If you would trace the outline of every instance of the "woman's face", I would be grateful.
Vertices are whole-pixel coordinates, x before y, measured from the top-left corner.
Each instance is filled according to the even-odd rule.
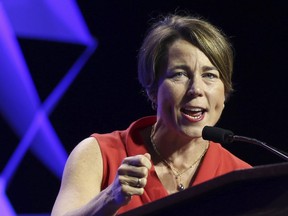
[[[162,65],[162,75],[158,84],[157,101],[157,109],[158,123],[164,125],[166,129],[176,131],[186,135],[187,136],[193,138],[201,137],[203,127],[206,125],[212,126],[216,124],[223,110],[225,98],[224,89],[224,84],[220,79],[219,72],[202,51],[190,43],[184,40],[177,40],[172,44],[168,50],[167,60],[165,65]]]

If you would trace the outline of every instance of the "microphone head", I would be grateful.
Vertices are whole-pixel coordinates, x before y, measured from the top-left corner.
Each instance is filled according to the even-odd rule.
[[[218,143],[227,144],[233,142],[233,138],[234,134],[233,132],[228,130],[216,127],[206,126],[205,126],[202,131],[202,136],[204,140],[207,140],[212,141]]]

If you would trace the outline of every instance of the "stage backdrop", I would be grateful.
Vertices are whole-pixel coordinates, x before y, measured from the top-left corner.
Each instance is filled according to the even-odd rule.
[[[235,91],[226,106],[218,126],[232,130],[235,134],[254,137],[280,149],[287,151],[286,131],[288,119],[286,112],[288,106],[286,102],[288,94],[286,89],[288,76],[286,67],[287,57],[288,20],[287,7],[279,1],[190,1],[186,0],[152,1],[143,0],[131,1],[118,1],[28,0],[0,0],[0,182],[0,215],[6,216],[23,215],[49,215],[58,191],[63,168],[67,157],[76,144],[94,132],[103,133],[118,129],[124,129],[133,121],[143,116],[155,114],[150,105],[142,94],[137,79],[137,53],[148,26],[159,14],[185,10],[192,14],[202,16],[220,28],[230,37],[235,49],[235,73],[233,78]],[[254,165],[277,163],[279,159],[261,148],[241,143],[236,143],[226,147],[238,156]]]

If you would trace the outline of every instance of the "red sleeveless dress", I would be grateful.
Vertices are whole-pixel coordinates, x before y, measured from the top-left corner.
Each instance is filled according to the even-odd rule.
[[[103,159],[103,174],[102,189],[103,189],[113,182],[118,168],[125,157],[130,156],[147,153],[147,149],[141,137],[139,132],[143,128],[153,125],[156,121],[156,116],[150,116],[139,119],[131,124],[128,129],[105,134],[92,134],[93,137],[96,138],[100,146]],[[251,166],[235,156],[222,147],[220,144],[210,142],[208,150],[203,158],[193,182],[190,184],[193,186],[229,172],[239,169],[251,168]],[[144,194],[140,196],[133,196],[131,201],[127,205],[120,208],[118,214],[122,213],[169,195],[161,183],[156,173],[153,164],[150,170],[145,188]]]

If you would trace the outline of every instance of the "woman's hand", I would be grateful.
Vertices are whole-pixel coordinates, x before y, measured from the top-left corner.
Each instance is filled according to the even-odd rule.
[[[146,153],[143,155],[138,155],[125,158],[119,168],[115,179],[112,184],[111,191],[116,202],[121,206],[127,204],[131,199],[132,195],[142,195],[144,192],[144,188],[147,182],[148,172],[152,165],[150,160],[151,160],[150,154]]]

